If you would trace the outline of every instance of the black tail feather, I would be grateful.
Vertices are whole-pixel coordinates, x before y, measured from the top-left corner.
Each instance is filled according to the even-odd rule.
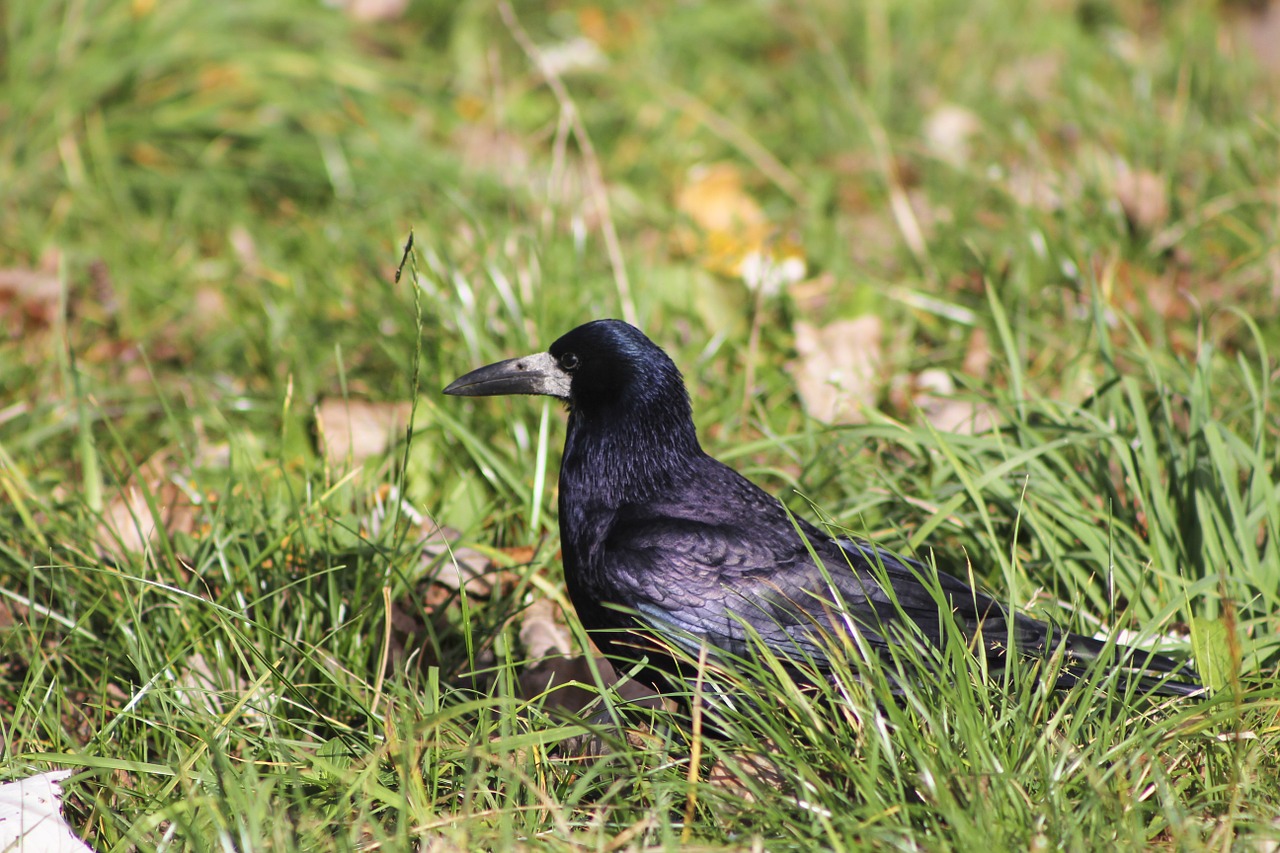
[[[1121,670],[1119,681],[1126,687],[1132,685],[1142,692],[1168,696],[1190,696],[1203,691],[1201,678],[1190,664],[1182,663],[1167,655],[1114,644],[1109,653],[1113,667]],[[1107,643],[1084,635],[1070,634],[1063,639],[1067,657],[1082,661],[1095,661],[1107,655]],[[1084,673],[1080,666],[1067,665],[1058,686],[1069,687]]]

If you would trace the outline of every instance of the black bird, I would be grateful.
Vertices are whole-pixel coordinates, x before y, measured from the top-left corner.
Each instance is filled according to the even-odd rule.
[[[921,578],[935,576],[918,563],[900,558],[861,539],[835,538],[789,513],[774,497],[701,450],[683,377],[669,357],[639,330],[619,320],[597,320],[578,327],[552,344],[549,351],[484,366],[452,382],[443,393],[464,396],[527,394],[552,396],[568,403],[569,421],[559,481],[559,520],[567,588],[579,617],[605,656],[626,666],[637,658],[635,637],[642,638],[653,667],[642,674],[662,689],[680,668],[668,652],[680,645],[695,658],[701,645],[744,658],[752,648],[751,630],[783,659],[806,658],[822,667],[833,645],[822,640],[822,632],[857,632],[868,646],[881,654],[914,633],[937,646],[944,636],[939,603]],[[1105,649],[1099,640],[1058,630],[1022,614],[1010,614],[989,596],[948,575],[937,572],[937,586],[964,634],[983,648],[990,668],[1000,669],[1009,648],[1024,656],[1064,655],[1054,686],[1068,688]],[[1114,661],[1124,670],[1119,681],[1161,695],[1187,696],[1201,689],[1195,673],[1166,656],[1117,647]]]

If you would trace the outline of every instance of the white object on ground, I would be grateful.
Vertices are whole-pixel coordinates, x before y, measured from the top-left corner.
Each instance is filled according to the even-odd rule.
[[[62,814],[62,791],[59,783],[75,771],[57,770],[0,784],[0,851],[19,853],[95,853],[74,834]]]

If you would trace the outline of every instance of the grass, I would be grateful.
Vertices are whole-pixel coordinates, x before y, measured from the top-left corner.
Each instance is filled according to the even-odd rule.
[[[1241,14],[1206,3],[922,3],[560,4],[418,3],[394,23],[357,23],[322,5],[64,0],[0,10],[0,268],[29,271],[46,289],[0,291],[0,707],[4,779],[69,765],[68,818],[95,849],[861,848],[976,849],[1262,846],[1280,836],[1280,581],[1276,361],[1275,87],[1232,34]],[[605,755],[586,759],[563,745],[597,726],[559,710],[570,690],[531,688],[523,628],[531,602],[562,601],[554,485],[562,418],[539,401],[459,402],[437,394],[444,382],[479,364],[540,348],[585,318],[631,313],[684,369],[705,446],[808,513],[983,583],[1011,603],[1090,634],[1121,629],[1195,658],[1215,690],[1207,697],[1166,704],[1126,694],[1103,675],[1064,694],[986,674],[954,637],[942,653],[947,676],[913,681],[904,702],[889,701],[888,663],[851,655],[832,691],[804,694],[765,657],[716,676],[765,701],[713,707],[688,719],[631,711],[638,732],[596,731]],[[866,423],[830,427],[806,416],[795,389],[795,323],[879,316],[880,366]],[[770,230],[761,246],[795,245],[808,263],[807,279],[772,297],[750,292],[709,246],[750,249],[750,234],[705,235],[679,200],[695,166],[728,162]],[[411,430],[351,473],[319,451],[313,407],[324,398],[415,403]],[[971,436],[938,429],[917,403],[920,373],[941,367],[1000,428]],[[474,545],[506,572],[486,592],[451,591],[443,581]],[[604,57],[548,86],[536,64],[582,36]],[[967,109],[973,131],[930,147],[929,123],[946,104]],[[421,514],[462,532],[452,551],[422,547]],[[1124,172],[1149,175],[1164,212],[1142,213]],[[589,669],[582,677],[597,706],[620,701]],[[400,279],[394,274],[410,232],[415,243]]]

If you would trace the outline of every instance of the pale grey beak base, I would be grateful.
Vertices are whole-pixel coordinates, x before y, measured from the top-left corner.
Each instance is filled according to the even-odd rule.
[[[571,376],[561,368],[552,354],[544,352],[500,362],[476,369],[455,380],[442,391],[446,394],[459,396],[544,395],[566,400],[570,398]]]

